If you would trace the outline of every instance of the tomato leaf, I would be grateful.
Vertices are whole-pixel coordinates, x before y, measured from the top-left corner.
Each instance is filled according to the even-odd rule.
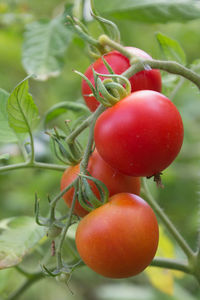
[[[9,97],[9,93],[8,93],[2,89],[0,89],[0,143],[10,143],[15,142],[18,140],[14,132],[10,127],[8,121],[8,117],[6,109],[7,101]]]
[[[174,60],[184,65],[186,64],[186,56],[184,51],[180,45],[176,40],[172,39],[161,33],[157,33],[156,36],[158,42],[162,51],[162,52],[167,60]]]
[[[72,111],[79,115],[87,115],[90,113],[88,109],[84,104],[75,102],[67,101],[63,102],[61,102],[51,107],[47,112],[44,118],[44,123],[45,125],[49,122],[58,117],[62,114],[68,112],[68,111]]]
[[[198,1],[192,0],[176,0],[178,1],[170,0],[166,1],[166,0],[122,0],[100,0],[102,1],[95,0],[95,6],[99,12],[106,16],[108,15],[118,19],[128,19],[134,21],[144,22],[149,23],[155,23],[178,22],[183,22],[198,19],[200,18],[200,7]]]
[[[45,228],[37,225],[34,219],[30,217],[25,216],[21,217],[15,217],[7,219],[1,220],[0,225],[0,269],[2,269],[14,266],[20,263],[25,255],[38,243],[45,234]]]
[[[37,76],[36,80],[46,80],[50,77],[55,77],[59,75],[63,66],[63,62],[64,54],[71,40],[72,35],[70,31],[66,26],[62,17],[57,17],[56,19],[50,20],[34,22],[27,25],[24,40],[22,59],[23,65],[28,74],[34,74]]]
[[[27,78],[20,83],[19,83],[12,93],[8,99],[7,105],[8,119],[10,127],[17,133],[27,133],[31,131],[32,128],[33,130],[38,123],[39,118],[38,111],[37,107],[34,102],[31,95],[28,92],[28,78]]]

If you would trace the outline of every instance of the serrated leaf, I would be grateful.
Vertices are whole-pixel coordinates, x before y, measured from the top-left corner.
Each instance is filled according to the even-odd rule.
[[[8,119],[10,127],[17,133],[27,133],[31,131],[32,128],[33,130],[38,123],[39,118],[38,111],[37,107],[34,102],[31,95],[28,92],[28,79],[26,79],[19,84],[18,84],[8,99],[7,105]]]
[[[114,17],[118,19],[128,19],[134,21],[144,22],[149,23],[155,23],[178,22],[184,22],[200,18],[200,5],[199,1],[191,0],[154,0],[108,0],[95,0],[95,6],[100,13],[106,16],[108,15]]]
[[[63,62],[64,54],[71,40],[72,34],[66,26],[63,17],[59,17],[52,20],[34,22],[27,25],[24,40],[22,58],[23,65],[28,74],[34,74],[37,76],[36,80],[46,80],[50,77],[55,77],[59,75],[63,66]]]
[[[0,222],[0,269],[2,269],[14,266],[20,263],[25,255],[40,241],[45,234],[45,230],[44,227],[38,226],[33,218],[29,217],[23,217],[16,217],[5,219]]]
[[[162,51],[162,52],[167,60],[170,60],[179,62],[181,64],[185,65],[186,63],[186,56],[184,51],[178,42],[178,41],[175,40],[161,33],[157,33],[156,36],[158,42]]]
[[[2,89],[0,89],[0,143],[12,143],[17,141],[18,140],[14,132],[10,127],[8,121],[8,117],[6,108],[7,104],[7,101],[9,97],[9,93],[8,93]]]
[[[62,114],[67,112],[68,111],[72,111],[78,114],[78,115],[83,114],[89,115],[89,111],[88,109],[84,104],[75,102],[67,101],[65,102],[61,102],[57,104],[50,108],[46,114],[44,119],[44,123],[45,125],[49,122],[56,118]]]

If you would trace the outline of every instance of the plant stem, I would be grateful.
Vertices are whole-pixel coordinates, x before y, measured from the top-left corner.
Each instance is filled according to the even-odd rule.
[[[76,183],[74,187],[75,191],[74,192],[73,198],[70,209],[69,214],[69,216],[66,223],[65,227],[64,227],[62,232],[61,237],[59,240],[59,242],[57,250],[57,266],[58,270],[62,268],[63,267],[61,253],[62,248],[63,244],[64,241],[69,227],[71,225],[71,221],[75,204],[77,196],[77,188],[78,184]]]
[[[109,47],[119,51],[120,53],[124,54],[127,58],[131,59],[133,56],[133,54],[126,48],[120,44],[116,42],[111,39],[106,35],[101,35],[99,38],[99,43],[103,46],[109,46]]]
[[[81,125],[74,130],[65,140],[68,144],[73,143],[74,139],[85,129],[89,126],[93,118],[93,114],[91,115],[90,115],[87,119],[83,121]]]
[[[58,200],[71,188],[77,183],[78,179],[76,179],[71,183],[64,189],[52,200],[50,204],[52,208],[53,207],[54,208]]]
[[[189,274],[191,273],[191,271],[188,265],[184,262],[172,259],[160,258],[156,258],[151,262],[151,266],[153,266],[157,267],[170,269],[174,270],[178,270]]]
[[[99,106],[93,114],[92,117],[93,117],[90,125],[90,129],[89,133],[88,142],[84,153],[83,158],[80,164],[80,171],[84,173],[87,167],[88,162],[90,154],[91,154],[91,150],[93,143],[94,128],[96,121],[99,116],[105,109],[106,108],[102,105],[99,105]]]
[[[143,182],[143,186],[146,198],[151,207],[152,207],[169,231],[173,236],[188,258],[189,261],[193,261],[195,256],[195,254],[191,248],[189,246],[182,236],[175,227],[174,225],[168,217],[154,199],[150,191],[146,182],[146,180],[144,177]]]
[[[31,148],[31,152],[30,163],[33,163],[35,159],[35,155],[34,142],[32,131],[30,129],[29,133],[30,139]]]
[[[5,166],[0,167],[0,173],[1,173],[14,170],[28,168],[44,169],[60,171],[64,172],[67,166],[52,164],[36,162],[37,161],[31,162],[27,161],[29,162],[25,162],[11,165]]]
[[[198,74],[191,70],[174,61],[165,61],[150,59],[142,59],[137,57],[133,55],[124,47],[118,43],[113,41],[109,37],[105,35],[101,35],[99,38],[99,43],[103,46],[109,46],[112,48],[117,50],[133,61],[134,64],[122,74],[124,76],[128,78],[132,77],[135,74],[141,71],[146,69],[147,66],[153,69],[158,69],[169,72],[170,73],[179,75],[191,81],[200,89],[200,77]]]
[[[23,293],[33,284],[37,281],[38,281],[44,277],[44,274],[41,272],[37,272],[39,273],[36,273],[30,276],[29,279],[26,280],[19,289],[13,292],[7,299],[8,300],[15,300],[19,298],[22,294]]]
[[[128,78],[132,77],[135,74],[141,71],[146,69],[147,66],[153,69],[159,69],[165,71],[172,74],[176,74],[181,76],[191,81],[192,82],[200,89],[200,77],[198,74],[191,70],[174,61],[169,61],[153,60],[147,59],[149,60],[142,60],[137,62],[124,72],[122,75]]]

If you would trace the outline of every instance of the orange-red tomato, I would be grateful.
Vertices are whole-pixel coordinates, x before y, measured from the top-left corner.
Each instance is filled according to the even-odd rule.
[[[109,195],[111,196],[115,194],[124,192],[133,193],[139,195],[140,193],[140,177],[133,177],[122,174],[107,164],[100,156],[96,149],[90,157],[88,165],[88,170],[91,175],[96,178],[103,182],[107,187],[109,191]],[[70,167],[65,171],[62,177],[61,182],[61,191],[70,184],[76,178],[80,171],[79,165],[75,165],[77,166]],[[83,217],[88,213],[79,203],[77,199],[76,201],[74,211],[77,215]],[[70,206],[72,201],[74,192],[74,188],[72,188],[67,192],[65,193],[63,197],[67,205]],[[99,197],[99,193],[94,183],[90,181],[91,186],[93,191],[97,197]]]
[[[151,207],[140,197],[132,194],[124,193],[113,195],[108,203],[96,209],[91,212],[81,220],[77,228],[76,237],[76,243],[77,249],[82,259],[86,265],[96,272],[106,277],[117,278],[124,278],[136,275],[144,270],[150,263],[155,255],[158,245],[159,233],[157,219]]]

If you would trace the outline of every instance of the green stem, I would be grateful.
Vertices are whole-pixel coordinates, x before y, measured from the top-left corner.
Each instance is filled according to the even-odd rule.
[[[33,163],[35,159],[35,155],[34,142],[33,136],[31,130],[29,132],[30,140],[31,148],[31,152],[30,163]]]
[[[69,227],[70,227],[71,223],[71,221],[75,204],[77,195],[77,184],[75,184],[74,189],[75,189],[71,206],[69,212],[69,218],[68,216],[67,222],[62,232],[57,249],[57,266],[58,270],[62,268],[63,267],[62,260],[61,251],[63,244],[64,241]]]
[[[62,172],[66,170],[66,166],[59,165],[53,164],[43,163],[37,162],[33,161],[35,162],[25,162],[11,165],[5,166],[0,167],[0,173],[1,173],[14,170],[21,169],[29,168],[44,169],[50,170],[61,171]]]
[[[184,262],[172,259],[160,258],[156,258],[151,262],[151,266],[153,266],[157,267],[170,269],[174,270],[178,270],[189,274],[191,273],[191,271],[188,265]]]
[[[16,268],[15,269],[24,276],[28,278],[29,278],[35,274],[31,273],[30,273],[24,270],[18,265],[14,267]]]
[[[132,76],[138,72],[145,70],[147,66],[153,69],[159,69],[165,71],[172,74],[176,74],[181,76],[191,81],[200,89],[200,77],[198,74],[191,70],[174,61],[165,61],[150,59],[142,59],[137,57],[132,54],[124,47],[118,43],[113,41],[109,37],[105,35],[101,35],[99,38],[99,43],[103,46],[109,46],[112,48],[117,50],[133,61],[134,64],[122,74],[124,76],[128,78],[132,77]]]
[[[15,300],[19,298],[30,286],[44,277],[44,274],[41,272],[37,272],[39,273],[36,273],[32,275],[23,283],[21,287],[12,293],[7,299],[8,300]]]
[[[200,77],[198,74],[191,70],[174,61],[167,61],[155,60],[151,59],[153,60],[141,60],[132,65],[129,69],[126,70],[122,75],[128,78],[132,77],[135,74],[141,71],[146,69],[146,65],[147,66],[153,69],[159,69],[165,71],[172,74],[176,74],[181,76],[191,81],[192,82],[200,89]]]
[[[66,139],[67,140],[65,140],[68,144],[73,143],[74,139],[83,131],[88,127],[93,119],[93,115],[94,114],[90,115],[87,119],[83,121],[81,125],[74,130]]]
[[[78,180],[78,178],[76,179],[64,189],[52,200],[50,204],[52,208],[55,208],[57,201],[70,189],[74,186],[75,186]]]
[[[101,35],[98,40],[100,44],[100,45],[105,46],[109,46],[109,47],[119,51],[120,53],[124,54],[127,58],[131,59],[133,56],[133,54],[126,48],[120,44],[112,40],[106,35]]]
[[[95,126],[96,121],[99,116],[105,109],[106,108],[102,105],[99,105],[99,106],[96,110],[92,116],[92,121],[90,125],[90,129],[89,133],[88,142],[84,153],[83,158],[80,164],[80,171],[84,173],[85,173],[87,167],[88,161],[90,156],[93,143],[94,128]]]
[[[148,202],[150,205],[154,210],[172,235],[175,239],[184,252],[188,258],[189,261],[193,261],[195,256],[195,254],[191,248],[189,246],[182,236],[175,227],[168,217],[154,199],[149,189],[145,178],[143,178],[143,184],[144,192]]]

